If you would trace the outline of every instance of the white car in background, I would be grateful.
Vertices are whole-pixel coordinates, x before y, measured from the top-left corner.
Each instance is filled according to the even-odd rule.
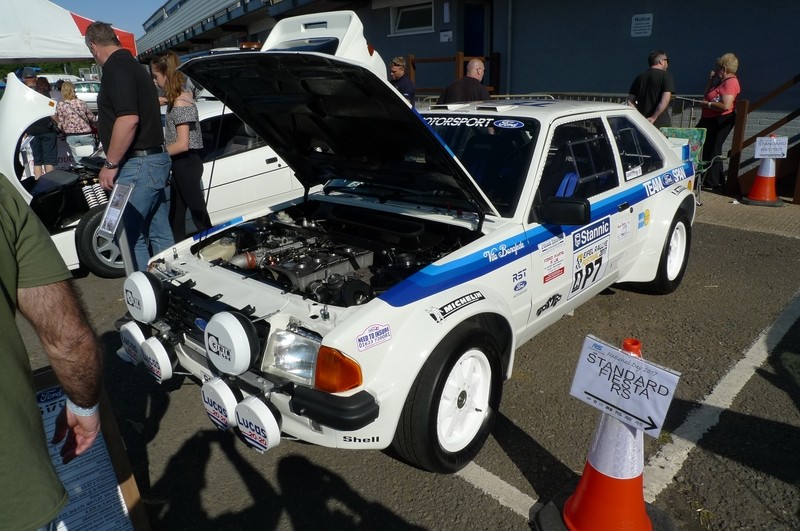
[[[21,148],[25,146],[24,131],[36,119],[54,114],[55,102],[26,87],[15,75],[8,78],[6,90],[0,101],[0,173],[10,180],[31,206],[49,231],[68,267],[73,270],[83,266],[95,275],[110,278],[124,276],[124,264],[117,244],[97,230],[104,212],[107,195],[99,186],[96,175],[103,158],[82,159],[85,168],[73,171],[59,170],[46,174],[37,182],[21,163]],[[199,100],[198,107],[205,146],[203,185],[212,224],[219,224],[245,213],[269,200],[297,195],[303,190],[287,166],[266,143],[254,136],[251,130],[217,100]]]
[[[144,367],[160,383],[188,370],[202,387],[196,414],[206,414],[217,428],[236,431],[248,445],[263,453],[285,438],[350,450],[392,448],[404,460],[420,468],[443,473],[458,471],[474,458],[488,437],[501,401],[503,381],[511,376],[517,347],[612,284],[632,281],[662,295],[677,289],[687,268],[695,210],[694,175],[687,141],[669,141],[634,108],[615,104],[542,100],[506,100],[435,106],[418,115],[382,75],[359,62],[329,55],[312,46],[302,51],[286,46],[266,52],[199,58],[184,65],[186,73],[224,101],[290,165],[306,190],[302,197],[272,204],[153,257],[146,272],[134,272],[124,282],[124,299],[135,322],[122,326],[122,356]],[[291,42],[325,43],[363,42],[360,22],[351,11],[285,18],[273,29]],[[350,40],[330,36],[349,24]]]
[[[96,113],[98,111],[97,100],[101,85],[100,81],[73,81],[76,97],[86,103],[90,110]]]

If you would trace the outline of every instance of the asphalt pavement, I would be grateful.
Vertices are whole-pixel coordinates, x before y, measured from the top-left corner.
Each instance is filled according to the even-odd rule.
[[[89,275],[76,278],[76,284],[106,351],[106,387],[142,499],[153,529],[432,529],[530,529],[532,514],[580,478],[598,413],[568,395],[582,339],[589,333],[613,343],[629,336],[641,338],[646,359],[680,371],[682,376],[660,438],[645,437],[645,495],[683,530],[728,529],[800,530],[800,335],[798,292],[800,288],[800,204],[778,208],[744,205],[730,197],[703,192],[697,214],[689,269],[680,289],[667,297],[655,297],[616,287],[601,294],[518,349],[515,373],[505,386],[498,423],[477,460],[458,475],[444,476],[418,471],[381,452],[334,450],[288,441],[262,456],[228,434],[215,430],[204,414],[197,386],[181,377],[159,386],[140,369],[125,364],[114,354],[121,344],[112,322],[124,312],[120,280],[105,280]],[[28,325],[20,320],[35,368],[47,361]]]

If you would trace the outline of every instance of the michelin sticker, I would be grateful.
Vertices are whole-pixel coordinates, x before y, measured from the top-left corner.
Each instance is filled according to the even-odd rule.
[[[366,329],[363,333],[356,338],[358,351],[363,351],[390,340],[392,336],[390,326],[381,324],[373,324]]]
[[[573,284],[568,296],[568,300],[590,287],[603,278],[609,257],[609,246],[611,230],[610,217],[606,217],[577,231],[572,234],[573,244]]]
[[[465,307],[485,299],[482,293],[478,291],[476,291],[458,298],[438,308],[429,308],[427,311],[431,317],[435,322],[440,323],[445,319],[457,311]]]

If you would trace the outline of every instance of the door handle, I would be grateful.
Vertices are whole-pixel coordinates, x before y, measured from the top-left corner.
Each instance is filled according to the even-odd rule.
[[[618,211],[621,212],[629,208],[630,208],[630,206],[628,202],[625,202],[619,205],[618,206]]]

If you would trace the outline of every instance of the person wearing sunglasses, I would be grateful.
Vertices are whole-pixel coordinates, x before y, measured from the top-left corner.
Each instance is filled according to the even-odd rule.
[[[629,90],[628,99],[628,104],[634,106],[652,123],[657,127],[672,127],[671,118],[667,110],[671,97],[675,90],[674,80],[672,74],[668,72],[669,60],[667,53],[662,50],[654,50],[648,56],[649,69],[636,77]]]
[[[411,104],[413,108],[415,104],[415,86],[406,73],[406,62],[404,58],[398,56],[393,59],[389,66],[389,81]]]

